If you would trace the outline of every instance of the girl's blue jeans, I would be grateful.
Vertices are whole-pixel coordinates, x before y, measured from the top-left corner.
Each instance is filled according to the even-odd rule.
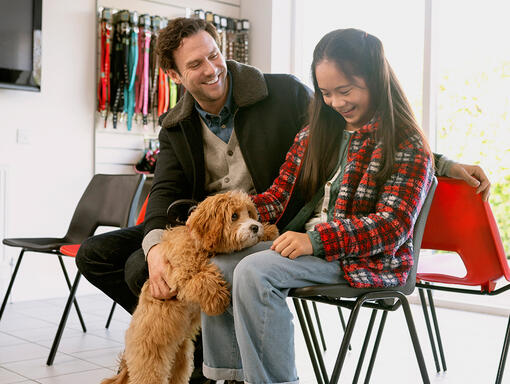
[[[328,283],[347,284],[338,261],[331,262],[312,256],[302,256],[293,260],[283,257],[278,253],[269,249],[272,242],[263,242],[242,251],[229,254],[216,255],[212,260],[222,271],[226,280],[232,287],[232,305],[220,316],[208,316],[202,313],[202,324],[204,355],[203,375],[214,380],[237,380],[252,384],[273,383],[299,383],[295,363],[293,317],[287,305],[286,299],[290,289],[317,284]]]

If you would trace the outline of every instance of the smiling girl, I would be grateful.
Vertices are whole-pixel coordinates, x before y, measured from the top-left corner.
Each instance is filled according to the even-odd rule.
[[[253,197],[261,220],[286,224],[282,235],[272,243],[262,243],[243,252],[215,257],[215,261],[232,285],[232,307],[224,315],[213,317],[203,315],[204,359],[204,374],[211,379],[243,380],[249,383],[298,383],[295,364],[292,316],[285,302],[289,289],[324,283],[347,284],[353,287],[390,287],[404,285],[413,264],[412,239],[413,227],[433,177],[433,162],[428,144],[414,117],[410,106],[385,56],[381,42],[375,37],[357,29],[345,29],[331,32],[324,36],[315,48],[311,70],[315,93],[310,112],[310,124],[298,134],[274,183],[266,192]]]

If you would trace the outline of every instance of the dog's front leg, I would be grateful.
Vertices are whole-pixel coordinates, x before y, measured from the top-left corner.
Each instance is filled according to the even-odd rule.
[[[193,275],[187,280],[180,285],[177,298],[184,301],[190,301],[199,304],[201,308],[209,316],[221,314],[227,308],[230,303],[230,293],[221,273],[216,266],[210,263],[205,263],[199,271]]]
[[[277,227],[276,225],[265,222],[263,225],[264,233],[262,237],[261,236],[261,241],[270,241],[274,240],[279,236],[279,232]]]

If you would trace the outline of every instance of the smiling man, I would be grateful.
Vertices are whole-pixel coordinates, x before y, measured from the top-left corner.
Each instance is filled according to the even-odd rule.
[[[77,256],[77,265],[85,277],[131,313],[135,308],[141,287],[149,277],[152,296],[167,300],[175,295],[163,279],[163,271],[168,267],[159,246],[162,233],[168,224],[166,211],[169,205],[179,199],[203,200],[206,196],[238,188],[252,194],[265,191],[276,177],[296,134],[304,125],[311,93],[309,89],[292,76],[283,74],[264,74],[255,68],[232,61],[225,61],[217,46],[217,34],[214,26],[197,19],[176,18],[170,21],[168,27],[160,31],[157,47],[160,66],[175,82],[184,86],[187,91],[175,107],[160,119],[162,127],[159,137],[160,149],[144,224],[96,236],[83,243]],[[195,368],[191,383],[204,383],[208,381],[201,375],[201,343],[199,338],[196,343]]]

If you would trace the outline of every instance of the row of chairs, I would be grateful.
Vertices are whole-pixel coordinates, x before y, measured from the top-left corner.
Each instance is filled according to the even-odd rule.
[[[383,312],[364,383],[369,382],[388,312],[403,308],[423,382],[430,382],[407,298],[418,286],[437,371],[440,370],[437,354],[438,348],[445,371],[446,363],[431,291],[437,289],[460,293],[494,295],[510,290],[510,284],[495,290],[496,281],[503,277],[510,281],[510,272],[496,224],[489,205],[465,183],[447,178],[439,178],[439,185],[435,179],[415,225],[413,242],[415,263],[406,284],[402,287],[386,289],[356,289],[340,285],[321,285],[291,290],[290,295],[293,300],[310,356],[317,382],[326,384],[338,382],[356,322],[362,307],[373,309],[353,381],[358,381],[378,310]],[[24,253],[28,251],[57,255],[70,292],[47,362],[52,365],[70,310],[74,304],[84,332],[86,328],[76,300],[75,295],[81,275],[77,273],[72,285],[61,256],[76,256],[80,244],[95,232],[99,226],[111,226],[122,227],[143,221],[147,200],[145,199],[137,219],[135,213],[139,208],[144,179],[143,175],[95,175],[79,202],[66,235],[62,238],[4,239],[2,244],[22,248],[0,310],[1,319]],[[327,371],[306,301],[312,301],[317,319],[316,302],[337,306],[341,316],[340,307],[351,309],[348,322],[344,327],[345,332],[331,377]],[[420,273],[418,265],[420,246],[424,249],[444,250],[458,252],[468,272],[464,278],[438,273]],[[495,383],[501,383],[510,339],[510,317]],[[425,295],[423,290],[427,290],[435,334],[430,323]],[[452,287],[449,284],[479,286],[479,291]],[[114,302],[107,323],[108,328],[115,307]],[[419,263],[426,263],[426,258]]]
[[[143,221],[142,214],[136,221],[136,214],[141,196],[144,189],[145,176],[140,174],[132,175],[109,175],[97,174],[92,179],[81,197],[75,210],[65,236],[60,238],[9,238],[3,239],[3,245],[20,248],[21,250],[0,309],[0,320],[1,320],[22,261],[26,252],[49,254],[57,256],[69,290],[69,294],[47,361],[47,365],[52,365],[72,306],[75,307],[83,332],[86,332],[86,326],[75,296],[81,277],[81,273],[77,271],[72,285],[63,260],[63,256],[75,257],[80,244],[95,233],[98,227],[105,226],[123,228],[133,224],[137,221]],[[108,327],[115,307],[114,302],[106,326]],[[145,213],[144,206],[141,213]]]

